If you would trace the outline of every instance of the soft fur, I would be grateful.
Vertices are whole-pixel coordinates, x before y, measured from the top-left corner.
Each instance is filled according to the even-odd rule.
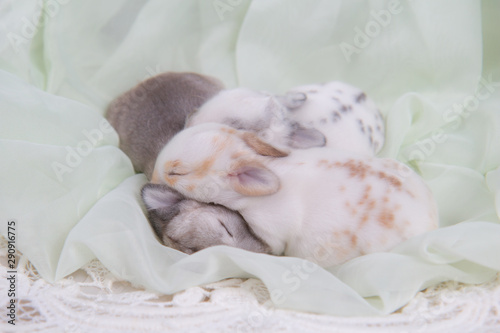
[[[403,164],[391,159],[374,158],[342,150],[320,148],[304,150],[295,150],[288,154],[260,140],[255,134],[234,129],[221,124],[209,123],[189,128],[178,134],[161,152],[155,166],[160,181],[184,195],[203,202],[220,204],[239,212],[258,236],[269,245],[273,254],[295,256],[310,259],[324,266],[335,265],[362,254],[387,250],[404,240],[438,227],[436,206],[431,193],[420,177]]]
[[[148,179],[151,179],[157,155],[169,140],[184,127],[186,118],[207,100],[223,88],[222,84],[215,78],[192,73],[163,73],[145,81],[125,93],[112,102],[107,111],[107,117],[120,136],[120,147],[130,158],[137,172],[144,172]],[[225,245],[237,247],[256,252],[269,252],[268,246],[255,236],[244,220],[241,215],[222,206],[203,203],[188,199],[164,185],[146,184],[142,190],[142,197],[148,211],[149,222],[163,244],[187,253],[192,253],[210,246]]]
[[[252,131],[258,134],[261,139],[277,147],[302,149],[326,146],[372,156],[379,152],[383,145],[385,133],[383,118],[373,101],[367,97],[365,93],[359,89],[339,81],[335,81],[323,84],[311,84],[293,88],[283,96],[274,96],[270,94],[245,88],[239,88],[221,91],[191,116],[187,123],[187,127],[209,122],[215,122],[225,124],[237,129]]]
[[[289,116],[288,107],[297,108],[305,102],[305,94],[292,94],[282,97],[276,97],[266,93],[244,88],[236,88],[222,91],[206,103],[195,113],[188,120],[186,127],[191,127],[202,123],[213,122],[225,124],[237,129],[241,129],[255,132],[263,140],[279,147],[287,147],[299,149],[324,146],[326,142],[325,136],[314,128],[306,128],[295,121],[291,120]]]
[[[346,150],[372,156],[379,152],[384,143],[385,130],[382,116],[375,104],[366,94],[359,89],[339,81],[335,81],[324,84],[312,84],[293,88],[287,95],[305,93],[307,97],[302,104],[289,107],[289,118],[307,128],[315,128],[325,135],[328,147]]]
[[[161,150],[170,139],[185,126],[186,118],[208,100],[223,89],[222,82],[212,77],[191,73],[182,73],[166,72],[148,79],[140,83],[114,100],[110,105],[106,113],[106,117],[118,133],[120,138],[120,148],[128,155],[132,162],[136,172],[143,172],[150,179],[153,171],[156,158]]]
[[[222,206],[213,204],[207,204],[187,199],[182,195],[162,184],[146,184],[142,190],[142,197],[147,206],[149,219],[158,237],[162,240],[163,244],[189,254],[193,253],[208,247],[219,245],[226,245],[256,252],[270,253],[270,248],[255,235],[245,222],[241,215]]]

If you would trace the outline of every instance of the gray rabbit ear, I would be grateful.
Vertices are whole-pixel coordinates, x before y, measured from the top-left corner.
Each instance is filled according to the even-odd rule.
[[[323,133],[313,128],[306,128],[295,122],[292,126],[292,131],[289,136],[289,140],[288,145],[293,148],[300,149],[305,149],[315,147],[322,147],[326,145],[326,138]]]
[[[179,214],[179,203],[183,201],[184,197],[177,192],[162,184],[153,184],[149,183],[144,185],[141,191],[141,195],[147,209],[148,220],[159,239],[163,242],[165,242],[164,233],[166,226],[173,218]]]
[[[176,205],[185,198],[181,194],[165,185],[161,184],[155,184],[149,183],[144,185],[141,191],[141,195],[144,202],[148,210],[159,210],[168,209]]]

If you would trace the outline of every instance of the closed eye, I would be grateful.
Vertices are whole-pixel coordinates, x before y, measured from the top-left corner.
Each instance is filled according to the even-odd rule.
[[[167,172],[168,176],[183,176],[189,174],[189,172],[188,171],[176,170],[171,170]]]
[[[219,222],[230,236],[233,237],[233,236],[229,231],[225,225],[219,220],[218,219]]]

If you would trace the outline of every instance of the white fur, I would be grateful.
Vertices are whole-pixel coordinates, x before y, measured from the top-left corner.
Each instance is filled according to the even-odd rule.
[[[190,254],[209,247],[219,245],[227,245],[255,252],[262,252],[269,253],[269,247],[255,236],[241,215],[222,206],[203,203],[188,199],[164,185],[154,184],[148,184],[142,188],[142,196],[148,211],[148,218],[155,232],[164,245],[181,251]]]
[[[293,99],[291,94],[288,98],[274,96],[270,94],[245,88],[236,88],[228,90],[223,90],[203,105],[186,121],[186,127],[190,127],[204,123],[213,122],[225,124],[237,129],[249,130],[258,134],[260,138],[278,147],[306,148],[324,146],[326,137],[314,128],[304,128],[290,119],[287,104],[296,107],[306,101],[299,98]],[[299,94],[304,98],[304,94]]]
[[[385,132],[383,118],[373,101],[366,96],[360,89],[339,81],[334,81],[324,84],[312,84],[292,88],[289,93],[303,93],[307,95],[307,100],[298,107],[290,109],[288,117],[304,126],[317,129],[326,136],[328,147],[347,150],[371,156],[375,155],[383,147]]]
[[[392,159],[373,158],[347,151],[320,148],[305,150],[295,150],[285,157],[271,157],[266,155],[265,143],[260,143],[256,140],[247,141],[243,139],[246,132],[235,130],[225,125],[210,123],[196,126],[185,130],[176,135],[160,154],[155,167],[161,181],[187,197],[204,202],[221,204],[240,213],[259,238],[269,245],[273,254],[295,256],[315,261],[324,266],[336,265],[361,254],[387,250],[404,240],[437,227],[437,216],[436,207],[431,193],[419,176],[402,164]]]
[[[374,102],[365,95],[361,90],[345,83],[337,81],[333,81],[325,84],[312,84],[292,88],[285,96],[274,96],[270,94],[245,88],[239,88],[222,91],[207,102],[187,121],[186,127],[191,127],[202,123],[213,122],[222,123],[238,129],[250,130],[258,134],[260,138],[278,147],[307,148],[325,146],[352,151],[370,156],[374,156],[383,146],[385,133],[383,119]],[[319,131],[327,141],[325,145],[322,137],[314,131]],[[294,131],[300,127],[299,135]]]

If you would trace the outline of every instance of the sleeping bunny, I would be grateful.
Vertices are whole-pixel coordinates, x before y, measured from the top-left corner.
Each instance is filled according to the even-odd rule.
[[[137,172],[144,172],[148,179],[151,179],[155,161],[160,151],[171,138],[183,128],[188,115],[223,88],[222,84],[215,78],[192,73],[170,73],[161,74],[144,81],[112,102],[107,111],[107,118],[119,134],[120,140],[120,147],[130,158]],[[214,245],[227,245],[257,252],[269,252],[269,248],[249,228],[241,215],[222,206],[197,202],[187,198],[163,185],[147,184],[142,188],[142,197],[147,209],[149,222],[160,240],[167,246],[189,253]]]
[[[333,81],[325,84],[313,84],[292,88],[288,94],[296,95],[300,93],[306,94],[307,98],[302,104],[294,107],[289,107],[289,118],[307,128],[315,128],[325,135],[328,147],[343,149],[371,156],[379,152],[384,142],[384,124],[382,116],[373,101],[367,97],[365,93],[358,89],[345,83],[337,81]]]
[[[373,156],[380,150],[384,142],[384,123],[381,115],[374,103],[361,90],[342,82],[335,81],[324,84],[314,84],[296,87],[291,90],[283,96],[269,94],[245,88],[239,88],[221,91],[206,103],[188,119],[186,128],[202,123],[213,122],[222,123],[238,129],[252,131],[258,134],[260,138],[274,146],[284,149],[288,147],[301,149],[325,146],[347,150]]]
[[[309,259],[325,267],[335,265],[363,254],[387,250],[404,240],[438,227],[436,206],[431,193],[419,176],[403,164],[392,159],[375,158],[343,150],[315,148],[285,152],[261,140],[255,133],[237,130],[222,124],[208,123],[186,129],[175,136],[159,155],[155,167],[159,182],[165,184],[186,196],[199,201],[220,204],[240,212],[255,234],[270,246],[272,254],[294,256]]]
[[[270,248],[259,238],[252,231],[239,213],[230,210],[220,205],[202,203],[197,201],[188,199],[176,191],[162,184],[155,184],[149,183],[142,188],[142,197],[148,210],[149,220],[159,238],[162,240],[163,244],[189,254],[193,253],[208,247],[219,245],[227,245],[255,252],[270,253]]]
[[[266,93],[245,88],[236,88],[222,91],[208,101],[191,116],[186,123],[186,127],[191,127],[202,123],[213,122],[222,123],[238,129],[248,130],[257,133],[261,139],[283,148],[289,147],[299,149],[324,146],[326,142],[324,135],[314,128],[306,128],[289,118],[288,106],[296,108],[304,103],[306,96],[301,93],[278,97]]]

